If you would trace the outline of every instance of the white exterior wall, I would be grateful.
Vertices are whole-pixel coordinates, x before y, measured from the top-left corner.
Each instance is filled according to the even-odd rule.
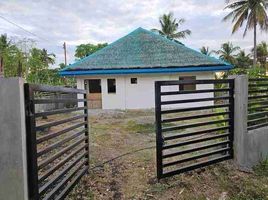
[[[185,73],[161,74],[155,74],[147,75],[149,74],[140,75],[142,74],[123,75],[95,76],[81,77],[77,78],[77,87],[80,89],[84,89],[84,80],[91,79],[101,79],[102,93],[102,109],[145,109],[154,108],[155,101],[154,94],[154,81],[179,80],[179,76],[196,76],[196,80],[207,79],[214,79],[214,72],[201,72],[199,73]],[[163,100],[187,99],[192,98],[204,98],[213,97],[213,93],[209,94],[205,93],[203,94],[193,94],[169,96],[164,97]],[[107,79],[111,79],[116,79],[116,94],[108,94],[107,83]],[[178,90],[178,86],[164,86],[162,91],[174,91]],[[212,89],[213,85],[197,85],[197,89]],[[182,107],[192,107],[197,106],[198,103],[190,103],[186,104],[176,105]],[[200,102],[198,105],[212,105],[214,102]],[[131,78],[137,78],[137,84],[131,84],[130,81]]]

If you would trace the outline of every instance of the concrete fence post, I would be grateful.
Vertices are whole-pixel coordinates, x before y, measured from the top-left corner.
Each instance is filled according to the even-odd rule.
[[[23,79],[19,78],[0,78],[0,147],[0,199],[7,200],[28,200],[27,171],[26,146],[25,110],[24,105],[24,83]]]
[[[240,170],[246,171],[250,170],[245,167],[247,164],[247,156],[246,152],[247,144],[246,146],[247,140],[247,127],[248,105],[248,77],[245,75],[241,75],[237,76],[232,76],[228,78],[234,78],[235,87],[234,96],[235,94],[234,101],[234,151],[235,161]]]

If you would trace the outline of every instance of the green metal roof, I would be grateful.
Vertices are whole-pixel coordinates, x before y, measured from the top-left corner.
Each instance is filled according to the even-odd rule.
[[[139,28],[104,48],[87,57],[80,60],[75,63],[68,66],[62,71],[77,70],[85,70],[108,69],[124,69],[147,68],[155,68],[178,67],[191,67],[214,66],[224,66],[229,65],[215,58],[204,55],[194,50],[177,43],[169,40],[162,36],[142,28]]]

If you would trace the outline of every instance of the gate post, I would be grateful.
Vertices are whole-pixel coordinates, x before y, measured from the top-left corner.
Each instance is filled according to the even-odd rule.
[[[23,79],[19,78],[0,78],[0,147],[0,199],[11,200],[15,199],[28,200],[27,173],[26,145],[25,112],[24,105],[24,91],[23,89],[24,83]]]
[[[241,75],[237,76],[232,76],[229,78],[233,78],[235,83],[235,90],[234,92],[235,96],[234,111],[235,109],[234,116],[234,153],[235,161],[240,170],[248,171],[249,170],[244,167],[246,164],[247,160],[247,156],[245,148],[247,147],[246,140],[247,133],[247,129],[248,103],[248,77],[245,75]]]
[[[157,172],[157,178],[159,181],[161,177],[162,178],[163,173],[162,164],[162,150],[163,140],[161,130],[161,93],[161,84],[160,86],[159,82],[155,82],[155,111],[156,129],[156,154]]]

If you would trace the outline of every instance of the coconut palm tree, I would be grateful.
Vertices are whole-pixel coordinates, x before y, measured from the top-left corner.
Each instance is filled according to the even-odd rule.
[[[261,43],[257,45],[257,60],[261,65],[262,67],[266,67],[267,60],[268,56],[268,44],[265,41],[261,42]],[[254,49],[252,49],[252,52],[254,52]]]
[[[236,62],[236,64],[238,68],[248,68],[252,65],[252,61],[251,56],[250,54],[245,54],[247,53],[243,50],[240,50],[236,57],[237,64]]]
[[[179,32],[179,27],[183,24],[185,23],[185,19],[178,19],[174,18],[174,16],[172,12],[167,13],[169,14],[164,14],[161,16],[160,16],[159,20],[161,27],[161,29],[152,29],[152,30],[157,32],[161,35],[171,40],[182,39],[186,38],[187,36],[191,35],[191,31],[188,29],[180,31]]]
[[[54,64],[55,62],[56,55],[52,53],[48,53],[46,49],[42,49],[41,55],[41,59],[47,67],[49,64]]]
[[[225,0],[228,5],[224,8],[226,9],[230,9],[232,10],[228,15],[224,17],[223,21],[230,20],[231,18],[233,25],[234,23],[232,33],[234,33],[239,30],[239,28],[243,27],[244,23],[246,23],[245,29],[244,32],[244,36],[245,36],[248,30],[253,29],[254,31],[254,60],[253,64],[256,65],[257,61],[257,26],[259,25],[260,29],[263,30],[268,30],[268,18],[266,10],[268,6],[268,0]]]
[[[227,43],[222,44],[221,49],[217,51],[216,52],[223,61],[231,63],[233,65],[237,64],[236,63],[236,58],[234,57],[236,57],[235,53],[239,50],[240,50],[240,47],[236,46],[234,46],[231,42],[227,42]]]
[[[210,56],[211,56],[212,53],[214,53],[214,51],[210,51],[209,48],[209,47],[202,46],[204,47],[200,48],[200,52],[205,55]]]

